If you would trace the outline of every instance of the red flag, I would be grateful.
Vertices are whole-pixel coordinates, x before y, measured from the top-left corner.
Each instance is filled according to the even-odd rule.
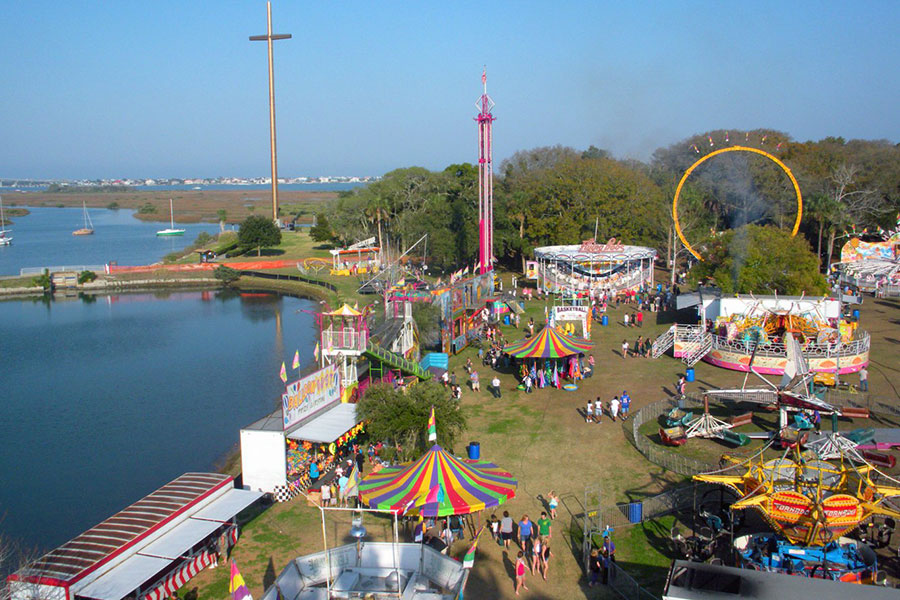
[[[482,78],[482,82],[484,86],[486,83],[486,68],[483,69]]]

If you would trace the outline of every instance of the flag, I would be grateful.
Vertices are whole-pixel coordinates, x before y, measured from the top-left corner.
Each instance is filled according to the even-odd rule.
[[[292,364],[292,369],[299,369],[300,365],[299,356],[299,351],[298,349],[295,353]]]
[[[318,342],[317,343],[314,350],[314,356],[317,362],[319,360],[320,348],[320,346]]]
[[[414,529],[414,542],[419,543],[423,542],[424,530],[424,521],[421,515]]]
[[[358,464],[354,464],[354,466],[348,478],[348,481],[345,487],[345,495],[347,496],[358,495],[356,494],[350,493],[357,488],[360,481],[360,475],[358,467]]]
[[[476,534],[471,546],[464,556],[463,563],[463,568],[467,569],[471,569],[474,565],[475,555],[477,545],[479,537],[484,530],[487,525],[483,525]]]
[[[243,578],[240,573],[234,559],[231,562],[231,570],[229,587],[229,591],[232,595],[232,600],[252,600],[252,596]]]
[[[431,442],[436,441],[436,424],[434,408],[432,405],[428,425],[428,441]]]
[[[287,380],[286,367],[284,361],[281,366],[280,372],[279,376],[285,384]]]
[[[486,68],[487,67],[483,68],[482,79],[481,77],[483,85],[486,85]]]
[[[421,507],[427,504],[440,504],[444,499],[444,495],[440,483],[430,489],[428,493],[420,496],[415,500],[414,505],[416,507]]]

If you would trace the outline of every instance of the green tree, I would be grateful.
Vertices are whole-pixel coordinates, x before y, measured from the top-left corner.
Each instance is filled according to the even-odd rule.
[[[748,293],[800,295],[819,295],[827,293],[828,287],[824,277],[819,271],[818,260],[804,237],[791,237],[790,233],[773,226],[746,225],[740,228],[711,236],[705,244],[704,260],[697,264],[691,272],[693,283],[709,281],[720,287],[725,294]]]
[[[225,232],[225,225],[227,217],[227,213],[226,209],[217,209],[217,217],[219,221],[220,232]]]
[[[428,441],[427,426],[431,408],[434,405],[437,434],[437,443],[450,451],[466,427],[466,417],[458,402],[450,398],[442,386],[433,382],[424,382],[412,387],[405,392],[395,390],[390,384],[377,384],[368,388],[358,404],[358,415],[367,422],[367,432],[376,439],[386,440],[393,444],[400,444],[402,449],[399,458],[404,461],[420,456],[433,442]]]
[[[238,280],[241,276],[240,271],[224,265],[219,265],[214,271],[214,277],[223,283],[223,285],[228,286]]]
[[[259,257],[261,255],[261,248],[277,246],[281,241],[281,232],[277,225],[270,219],[262,216],[253,215],[244,220],[241,224],[238,235],[239,243],[243,248],[256,248]]]
[[[322,213],[316,215],[316,224],[311,228],[309,232],[311,239],[317,242],[330,242],[333,240],[334,236],[330,223],[326,214]]]

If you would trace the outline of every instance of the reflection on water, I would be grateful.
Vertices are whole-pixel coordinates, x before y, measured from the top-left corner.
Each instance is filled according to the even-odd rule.
[[[299,347],[304,368],[311,363],[315,334],[310,301],[270,294],[245,296],[233,291],[182,292],[166,290],[150,293],[76,297],[50,301],[45,298],[0,303],[0,333],[3,400],[0,409],[0,530],[32,546],[47,548],[58,545],[181,474],[193,470],[208,470],[239,442],[239,429],[275,408],[281,391],[279,368]]]

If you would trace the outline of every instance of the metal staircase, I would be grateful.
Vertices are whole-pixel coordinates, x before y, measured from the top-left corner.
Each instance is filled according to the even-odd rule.
[[[660,357],[674,345],[676,330],[677,326],[673,325],[663,334],[656,338],[652,345],[651,352],[651,357],[655,359]]]
[[[427,380],[432,378],[432,373],[422,368],[420,365],[382,347],[369,342],[364,353],[369,359],[373,358],[388,366],[416,376],[422,380]]]
[[[678,339],[683,343],[684,350],[681,358],[683,363],[690,367],[694,366],[698,362],[712,349],[713,341],[712,335],[705,331],[699,331],[691,332],[683,339]]]

